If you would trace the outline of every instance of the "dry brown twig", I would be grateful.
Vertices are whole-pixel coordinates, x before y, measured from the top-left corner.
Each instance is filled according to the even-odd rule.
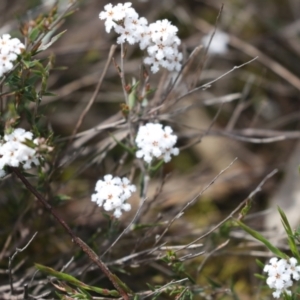
[[[44,198],[29,182],[17,168],[11,168],[12,170],[25,186],[50,213],[59,223],[66,231],[72,238],[73,242],[82,249],[89,258],[92,261],[96,264],[107,277],[111,282],[123,298],[125,300],[129,300],[129,297],[127,293],[124,289],[120,284],[120,279],[116,275],[112,274],[105,264],[102,261],[93,250],[78,237],[74,234],[70,227],[65,223],[65,221],[60,218],[53,209],[52,207]]]
[[[282,65],[269,57],[261,51],[255,47],[233,35],[230,36],[229,44],[239,50],[251,57],[257,57],[259,62],[263,64],[267,68],[271,70],[276,74],[288,82],[292,85],[297,89],[300,90],[300,80],[297,76],[292,73]],[[212,25],[202,19],[198,18],[193,20],[193,25],[201,31],[207,33],[211,31],[213,27]]]
[[[98,82],[98,83],[92,96],[87,105],[79,117],[79,118],[76,125],[75,125],[74,129],[70,138],[70,142],[71,142],[76,134],[82,123],[85,117],[95,101],[102,84],[104,78],[107,71],[112,58],[116,49],[116,45],[112,45],[110,49],[106,63]]]
[[[15,257],[18,253],[22,252],[28,248],[28,247],[34,239],[37,234],[37,231],[23,248],[16,248],[16,250],[14,254],[10,257],[9,258],[8,270],[9,276],[10,287],[11,291],[11,295],[13,295],[15,294],[14,290],[12,274],[12,263]],[[28,297],[28,291],[26,287],[24,285],[24,299],[27,299]]]
[[[194,204],[197,200],[216,180],[233,165],[237,158],[236,158],[224,169],[216,176],[210,181],[208,185],[203,188],[197,195],[182,207],[179,211],[168,223],[164,231],[163,232],[155,242],[154,246],[155,245],[156,245],[160,242],[163,237],[167,232],[172,225],[176,220],[177,219],[181,217],[186,209]]]
[[[254,195],[261,191],[262,186],[264,185],[266,181],[275,175],[278,171],[279,170],[275,169],[274,170],[264,177],[263,179],[253,191],[249,194],[247,198],[242,201],[229,215],[207,232],[190,243],[186,246],[189,246],[197,242],[211,234],[213,232],[221,226],[226,222],[231,219],[233,219],[235,214],[240,211],[242,207],[246,204],[246,202],[252,199]]]

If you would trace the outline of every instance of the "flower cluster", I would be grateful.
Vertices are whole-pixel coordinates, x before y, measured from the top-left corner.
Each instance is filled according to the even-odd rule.
[[[13,67],[13,63],[17,58],[17,57],[25,47],[24,46],[20,41],[20,40],[16,38],[12,38],[12,40],[10,34],[4,34],[0,39],[0,77],[2,77],[6,72],[10,71]]]
[[[38,139],[33,139],[33,135],[32,133],[21,128],[18,128],[9,134],[5,134],[3,138],[0,142],[0,175],[2,178],[5,174],[4,168],[5,166],[18,167],[22,165],[24,169],[30,169],[32,164],[39,165],[39,156],[36,150],[30,147],[25,144],[26,140],[34,141],[32,142],[36,145],[39,145]]]
[[[138,131],[137,136],[135,141],[139,149],[136,153],[137,158],[143,158],[147,163],[151,163],[154,157],[155,158],[163,157],[165,162],[169,162],[171,159],[171,155],[175,155],[175,156],[179,154],[179,149],[173,146],[177,143],[177,135],[172,134],[173,130],[169,125],[164,127],[160,124],[151,123],[147,123],[146,125],[140,127]]]
[[[296,280],[296,281],[300,279],[300,267],[297,263],[297,259],[293,257],[289,258],[289,261],[282,259],[278,260],[278,258],[272,257],[269,262],[264,268],[264,272],[268,273],[267,283],[270,288],[276,290],[272,293],[274,298],[279,298],[282,293],[287,293],[285,294],[291,295],[291,291],[287,289],[293,285],[292,279]]]
[[[142,50],[147,49],[148,56],[144,60],[145,64],[151,65],[151,71],[154,73],[158,72],[160,66],[165,68],[171,71],[175,70],[180,71],[181,67],[182,53],[178,51],[178,47],[180,44],[180,40],[177,35],[178,28],[165,19],[157,21],[148,25],[148,21],[143,17],[139,17],[138,13],[131,7],[132,3],[128,2],[123,4],[118,4],[114,6],[112,4],[108,4],[104,7],[104,11],[100,12],[99,18],[105,21],[106,32],[110,33],[112,27],[119,36],[117,40],[119,44],[125,43],[126,41],[130,44],[138,43]]]
[[[97,203],[98,206],[103,206],[105,211],[110,211],[114,210],[113,215],[118,219],[122,214],[122,210],[127,211],[131,210],[131,205],[125,201],[132,195],[132,193],[136,191],[136,187],[130,184],[130,180],[125,177],[121,178],[117,177],[113,177],[113,176],[109,174],[104,176],[104,180],[98,180],[95,189],[96,193],[92,195],[91,200]]]

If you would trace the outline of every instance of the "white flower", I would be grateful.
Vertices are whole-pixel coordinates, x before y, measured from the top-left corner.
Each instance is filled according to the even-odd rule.
[[[132,194],[133,193],[136,191],[136,187],[133,185],[131,185],[129,179],[125,177],[123,177],[120,184],[123,191],[122,197],[124,200],[124,201],[129,198]]]
[[[152,33],[152,39],[154,43],[161,42],[163,42],[167,44],[177,43],[179,42],[180,44],[180,40],[175,38],[177,33],[178,29],[177,27],[171,24],[171,22],[166,19],[162,20],[159,20],[154,23],[150,24],[149,26]]]
[[[26,131],[22,128],[17,128],[12,133],[4,135],[4,140],[8,142],[17,142],[21,143],[25,141],[26,139],[31,140],[32,140],[33,136],[34,135],[30,132]]]
[[[18,55],[22,53],[21,52],[25,47],[20,41],[19,39],[15,38],[14,38],[10,40],[10,46],[11,52],[12,52]]]
[[[10,59],[9,54],[4,54],[0,53],[0,66],[2,69],[4,73],[12,69],[13,67],[13,65]]]
[[[108,4],[104,6],[105,11],[100,12],[99,17],[100,19],[105,20],[105,24],[106,30],[108,33],[110,32],[112,28],[116,26],[116,22],[115,21],[121,20],[123,17],[120,12],[117,8],[112,6],[112,4]]]
[[[144,32],[145,26],[147,26],[148,22],[144,17],[139,18],[138,14],[134,15],[136,16],[128,17],[126,17],[124,21],[124,27],[131,31],[135,36],[136,33],[140,33]]]
[[[116,26],[115,31],[120,35],[117,39],[117,43],[120,44],[125,43],[126,41],[130,44],[134,44],[136,41],[136,39],[133,33],[130,29],[125,27],[125,28],[121,26]]]
[[[152,73],[156,74],[159,70],[159,66],[162,64],[154,57],[147,57],[144,59],[144,63],[150,65],[151,65],[151,69]]]
[[[170,71],[176,70],[178,73],[181,69],[181,62],[183,57],[182,53],[177,50],[178,49],[174,49],[174,50],[173,54],[168,57],[168,60],[165,67],[166,68]]]
[[[125,203],[123,204],[118,208],[115,209],[114,214],[115,217],[118,218],[122,215],[122,211],[120,210],[129,211],[131,210],[131,205],[129,203]]]
[[[136,153],[136,157],[143,158],[145,162],[150,163],[155,158],[162,157],[166,163],[171,160],[171,155],[179,155],[179,149],[174,147],[177,141],[177,136],[171,133],[173,132],[170,126],[163,127],[161,124],[148,123],[145,125],[140,127],[135,141],[139,149]]]
[[[288,270],[287,270],[290,274],[294,280],[298,281],[300,278],[300,268],[299,264],[297,267],[297,260],[293,257],[292,256],[289,260]]]
[[[4,171],[3,169],[5,166],[18,167],[22,165],[24,169],[30,169],[32,164],[39,165],[39,156],[36,150],[23,143],[27,140],[33,140],[33,134],[21,128],[18,128],[9,134],[5,134],[0,144],[0,178]]]
[[[17,58],[17,57],[25,47],[24,46],[20,41],[19,39],[15,38],[11,39],[11,36],[8,34],[4,34],[0,39],[0,77],[2,76],[13,68],[13,63]]]
[[[300,278],[300,266],[297,266],[297,260],[292,257],[289,260],[289,264],[287,260],[283,259],[278,260],[278,258],[274,257],[270,259],[269,264],[265,265],[263,271],[268,273],[268,277],[266,282],[270,288],[275,289],[273,293],[273,298],[279,298],[282,293],[287,293],[285,294],[291,295],[291,291],[287,289],[293,285],[292,279],[297,280]]]
[[[270,275],[275,273],[282,269],[284,270],[286,266],[286,260],[282,259],[278,261],[278,258],[276,257],[272,257],[270,260],[270,264],[264,266],[264,272],[266,272]]]
[[[120,4],[113,6],[112,4],[108,4],[104,6],[105,11],[100,12],[99,17],[100,19],[105,20],[105,24],[106,30],[109,33],[113,27],[114,29],[119,21],[123,20],[126,16],[126,14],[129,18],[131,16],[135,16],[135,10],[131,7],[131,3],[127,2],[129,3]]]
[[[1,161],[0,168],[3,169],[5,165],[7,165],[13,167],[18,167],[20,163],[20,162],[17,156],[17,146],[12,143],[6,143],[2,145],[0,149]]]
[[[135,9],[131,8],[132,4],[131,2],[127,2],[123,4],[120,3],[115,7],[119,10],[122,15],[122,18],[120,19],[124,19],[126,17],[133,18],[138,17],[138,15],[135,10]]]
[[[125,202],[132,194],[132,193],[136,191],[136,187],[130,183],[129,179],[125,177],[121,178],[117,177],[114,177],[110,174],[104,176],[104,180],[98,180],[95,189],[96,193],[91,195],[91,200],[97,203],[98,206],[103,207],[105,211],[110,211],[114,210],[113,215],[118,219],[122,214],[122,210],[127,211],[131,210],[131,205]]]
[[[3,35],[0,39],[0,45],[1,53],[3,53],[8,54],[6,53],[10,52],[10,40],[11,36],[8,34],[3,34]]]
[[[181,67],[182,54],[177,50],[181,42],[177,35],[178,28],[166,19],[157,21],[149,25],[147,20],[143,17],[139,18],[138,13],[131,7],[132,3],[128,2],[120,5],[120,3],[115,6],[108,4],[103,8],[106,9],[99,14],[100,19],[105,20],[106,31],[110,32],[113,27],[115,31],[119,35],[117,39],[117,43],[122,44],[126,42],[133,45],[133,44],[138,43],[141,50],[147,49],[147,52],[149,56],[144,59],[144,63],[150,65],[151,72],[155,73],[159,71],[160,67],[166,68],[170,71],[180,71]]]

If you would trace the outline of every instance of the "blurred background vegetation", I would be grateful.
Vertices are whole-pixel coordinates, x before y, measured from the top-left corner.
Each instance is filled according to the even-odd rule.
[[[205,48],[201,49],[177,91],[176,97],[194,87],[215,79],[233,68],[258,57],[255,61],[235,70],[210,86],[184,98],[165,119],[179,135],[178,146],[183,147],[199,138],[200,142],[185,150],[150,181],[149,198],[154,194],[164,176],[171,173],[155,205],[144,219],[151,224],[160,212],[165,220],[203,189],[214,177],[237,157],[237,161],[208,188],[199,199],[171,229],[167,242],[174,244],[188,243],[222,220],[251,193],[263,178],[277,167],[280,172],[269,180],[254,200],[249,223],[259,230],[265,229],[267,214],[256,214],[277,204],[294,212],[299,208],[300,200],[289,195],[297,192],[298,172],[297,140],[300,136],[300,2],[296,0],[223,0],[176,1],[172,0],[132,1],[136,11],[151,22],[165,17],[178,27],[185,59],[201,44],[204,36],[212,33],[215,27],[228,35],[227,50],[223,53],[205,55]],[[68,29],[62,38],[49,49],[38,56],[41,60],[53,55],[55,67],[49,78],[49,89],[56,95],[43,98],[41,105],[43,116],[41,123],[55,133],[57,144],[54,161],[64,147],[64,138],[71,135],[80,114],[91,97],[106,62],[111,45],[115,42],[115,34],[106,34],[103,23],[97,16],[108,1],[82,0],[76,13],[68,17],[59,30]],[[0,200],[0,217],[1,221],[0,252],[1,284],[8,284],[6,271],[9,257],[14,253],[16,247],[22,248],[34,233],[39,232],[26,251],[19,254],[15,260],[15,281],[27,276],[35,262],[59,269],[75,254],[75,263],[69,271],[92,284],[101,280],[101,286],[105,286],[102,276],[97,270],[87,272],[87,260],[72,244],[71,240],[14,177],[1,181]],[[122,154],[122,147],[111,147],[108,129],[92,134],[85,134],[78,138],[72,153],[67,154],[63,163],[52,175],[49,186],[39,186],[61,215],[83,240],[93,245],[98,254],[103,252],[117,235],[117,230],[89,200],[96,180],[117,170]],[[259,271],[254,258],[268,256],[264,248],[250,245],[238,230],[233,234],[224,226],[202,241],[208,254],[230,237],[229,246],[209,256],[197,281],[203,288],[214,280],[224,289],[233,285],[238,299],[255,299],[260,283],[252,275]],[[78,131],[84,132],[106,122],[113,122],[124,100],[120,79],[113,64],[111,63],[95,103]],[[52,1],[33,1],[2,0],[0,4],[0,33],[9,33],[20,38],[19,23],[29,22],[52,8]],[[154,262],[144,271],[133,263],[125,268],[123,276],[133,290],[147,289],[147,284],[164,284],[170,273],[165,263]],[[142,52],[135,47],[128,47],[125,61],[126,79],[129,83],[141,74]],[[141,232],[134,232],[122,239],[105,261],[110,261],[130,254]],[[123,228],[131,220],[138,204],[138,198],[131,201],[135,207],[132,212],[121,219],[119,227]],[[157,88],[165,74],[159,73],[150,77],[151,88]],[[192,274],[203,261],[204,255],[185,266]],[[294,175],[292,187],[282,186],[291,168]],[[153,237],[161,231],[152,229],[142,232]],[[137,249],[142,250],[149,244],[141,239]],[[131,166],[125,164],[119,175],[127,173]],[[63,10],[67,1],[60,0],[58,7]],[[300,221],[292,215],[294,227]],[[224,96],[231,100],[221,105]],[[120,48],[113,57],[118,61]],[[182,114],[175,114],[176,109],[182,109]],[[210,299],[219,299],[217,293]]]

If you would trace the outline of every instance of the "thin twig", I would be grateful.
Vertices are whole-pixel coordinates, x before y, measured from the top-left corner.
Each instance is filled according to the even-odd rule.
[[[116,239],[108,248],[101,256],[101,258],[111,249],[115,246],[115,245],[122,237],[124,235],[131,229],[132,225],[138,217],[139,216],[144,203],[145,203],[146,199],[145,197],[142,202],[141,201],[138,209],[133,219],[132,220],[119,236]]]
[[[195,88],[191,90],[185,94],[176,99],[175,102],[177,102],[190,95],[197,91],[202,89],[206,89],[210,87],[211,87],[212,84],[226,76],[237,69],[244,67],[244,66],[249,64],[258,59],[258,57],[255,57],[249,61],[237,66],[235,66],[230,70],[221,75],[215,79],[209,82]]]
[[[8,270],[9,274],[9,280],[10,284],[11,294],[14,295],[14,291],[12,275],[12,270],[11,266],[15,256],[19,253],[24,251],[31,243],[37,234],[37,232],[36,232],[29,241],[23,248],[16,248],[16,250],[14,254],[10,257],[9,258]]]
[[[11,242],[12,238],[12,234],[9,234],[0,253],[0,262],[4,256],[7,249],[8,249],[9,245]]]
[[[110,272],[110,271],[107,267],[91,248],[86,244],[78,237],[74,233],[71,229],[66,223],[66,222],[59,217],[53,209],[52,207],[47,201],[29,182],[20,171],[18,168],[11,168],[16,175],[23,183],[26,187],[38,200],[51,214],[61,225],[71,237],[74,243],[80,247],[94,263],[98,266],[111,282],[123,298],[125,300],[129,300],[129,297],[127,293],[121,286],[119,283],[121,281],[117,276]]]
[[[216,20],[213,31],[208,44],[204,52],[204,57],[203,61],[200,65],[199,71],[198,71],[196,75],[197,81],[199,77],[200,79],[201,77],[201,73],[205,66],[205,64],[207,60],[207,55],[211,44],[217,30],[218,26],[219,20],[222,14],[224,6],[224,4],[222,4],[217,17]]]
[[[144,299],[155,294],[159,294],[158,293],[163,291],[170,286],[174,285],[174,284],[178,285],[176,284],[186,281],[190,280],[187,278],[182,278],[184,279],[176,280],[178,281],[173,280],[165,285],[154,291],[149,293],[149,294],[144,296]],[[141,295],[145,294],[143,293],[139,294]]]
[[[209,235],[225,223],[230,219],[233,218],[234,214],[240,210],[245,204],[249,199],[253,198],[254,195],[261,191],[262,186],[264,185],[266,181],[275,175],[278,171],[279,170],[275,169],[267,175],[259,184],[249,195],[249,196],[240,203],[228,216],[210,230],[190,243],[186,246],[189,246],[195,243]]]
[[[194,204],[199,197],[219,178],[222,174],[230,168],[237,159],[236,157],[225,169],[221,170],[221,171],[218,175],[214,177],[212,181],[203,189],[191,200],[183,206],[180,210],[175,216],[172,220],[170,220],[167,226],[164,231],[155,242],[155,245],[157,245],[162,238],[164,236],[171,226],[175,221],[177,219],[181,217],[186,209],[190,206]]]
[[[87,105],[81,114],[73,131],[71,136],[70,141],[72,141],[77,132],[81,125],[85,117],[95,101],[101,87],[102,83],[107,71],[111,61],[113,55],[117,47],[116,45],[112,45],[109,52],[108,58],[106,62],[105,66],[99,80],[95,90],[92,96]]]
[[[277,142],[289,139],[300,139],[300,131],[281,131],[271,130],[257,129],[247,128],[249,129],[234,130],[231,132],[227,132],[223,130],[219,130],[211,129],[208,136],[221,136],[231,138],[235,140],[252,143],[257,144],[264,144]],[[187,135],[184,137],[192,138],[196,138],[196,140],[190,143],[189,146],[196,144],[203,138],[203,134],[199,139],[199,133]],[[258,137],[251,137],[251,135],[255,135]],[[180,149],[184,149],[187,147],[185,146]]]
[[[259,57],[258,61],[279,76],[292,85],[297,89],[300,90],[300,81],[299,77],[298,77],[276,61],[272,59],[264,53],[252,45],[244,41],[233,35],[229,35],[230,39],[229,40],[229,44],[233,47],[237,49],[251,57]],[[198,18],[193,20],[193,25],[202,31],[208,32],[212,30],[212,25],[208,23],[202,19]]]
[[[197,273],[200,273],[204,265],[209,258],[215,253],[221,249],[222,249],[227,246],[230,240],[231,239],[226,240],[225,242],[218,246],[209,253],[207,255],[203,260],[197,269]]]
[[[124,71],[124,60],[125,54],[124,49],[124,45],[125,44],[121,43],[121,57],[120,64],[121,72],[119,73],[121,81],[123,91],[125,102],[128,106],[129,103],[128,98],[128,94],[126,90],[125,72]]]
[[[249,93],[254,81],[254,77],[252,76],[251,76],[244,87],[242,94],[242,96],[239,101],[232,114],[225,128],[225,131],[230,131],[234,129],[236,122],[237,124],[238,119],[243,111],[245,109],[246,109],[248,102],[247,104],[245,100]]]

